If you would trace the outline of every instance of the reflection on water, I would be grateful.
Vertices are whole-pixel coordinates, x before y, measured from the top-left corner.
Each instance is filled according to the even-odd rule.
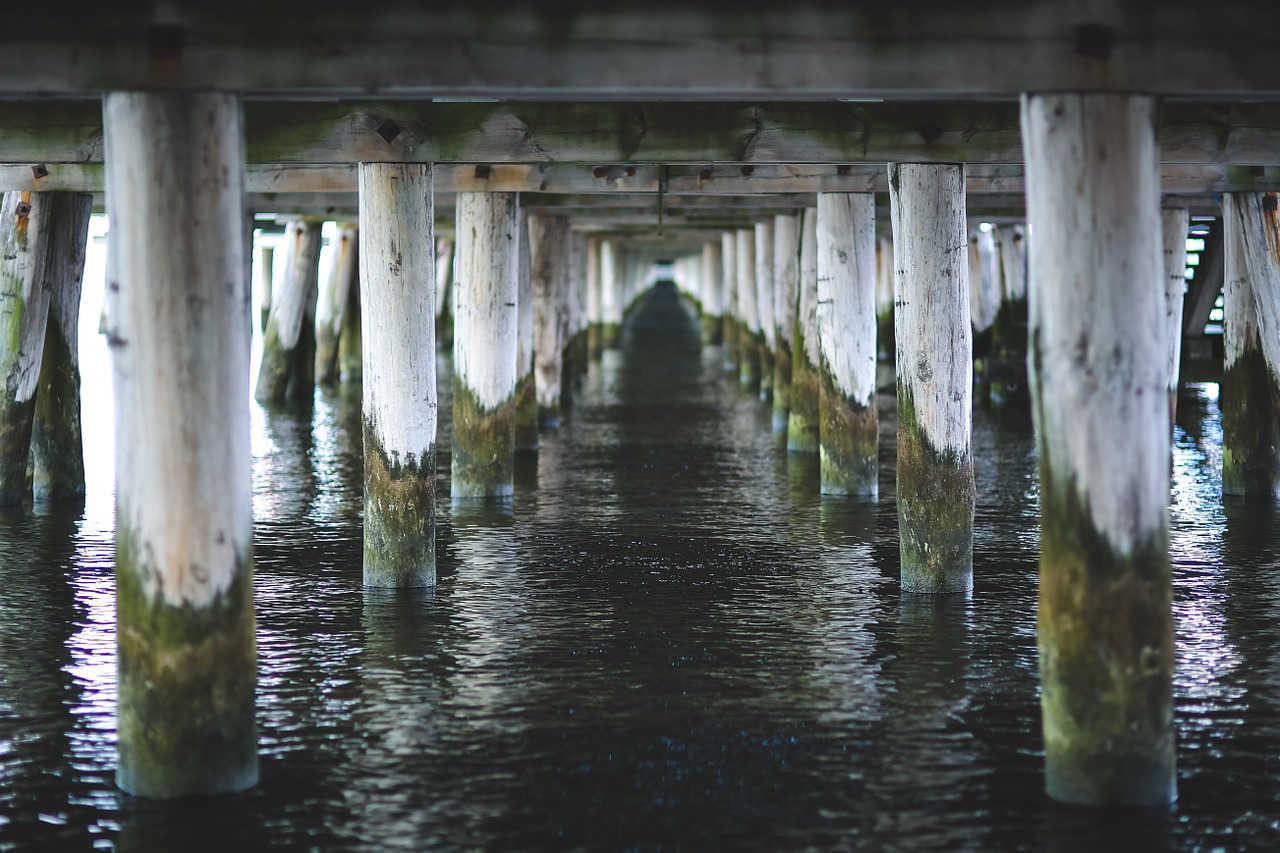
[[[255,849],[268,844],[315,849],[564,848],[1131,849],[1263,846],[1280,831],[1275,746],[1280,738],[1280,520],[1275,509],[1222,504],[1219,494],[1221,424],[1214,386],[1195,386],[1181,402],[1172,463],[1171,516],[1178,640],[1177,701],[1180,802],[1170,811],[1113,814],[1059,807],[1042,795],[1035,639],[1037,508],[1034,441],[1027,421],[978,412],[974,432],[978,494],[972,598],[903,597],[897,585],[893,398],[882,399],[881,499],[874,503],[819,498],[816,460],[777,451],[766,408],[725,375],[719,350],[700,350],[693,320],[671,290],[656,291],[627,327],[621,347],[590,368],[569,418],[520,464],[520,486],[510,506],[439,506],[439,587],[405,596],[361,590],[359,389],[320,392],[308,410],[251,408],[259,623],[261,785],[239,796],[154,804],[115,791],[109,376],[85,382],[90,488],[84,507],[29,507],[0,514],[0,848]],[[99,339],[85,338],[87,375],[106,362]],[[449,475],[447,422],[437,463]]]

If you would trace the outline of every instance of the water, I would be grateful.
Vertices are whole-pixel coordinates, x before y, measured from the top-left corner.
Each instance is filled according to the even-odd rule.
[[[1102,812],[1058,806],[1043,796],[1035,647],[1037,490],[1030,424],[978,411],[974,426],[978,495],[973,598],[904,597],[898,590],[892,394],[883,395],[880,502],[819,500],[816,465],[779,452],[769,431],[770,411],[724,375],[720,350],[698,348],[694,323],[669,291],[652,298],[629,326],[621,348],[591,367],[561,428],[519,466],[517,496],[508,510],[440,507],[439,587],[431,593],[367,597],[361,590],[359,393],[321,392],[311,413],[252,409],[260,676],[258,702],[261,784],[245,794],[164,804],[135,800],[115,790],[110,427],[104,349],[86,336],[86,412],[90,493],[83,510],[38,505],[0,514],[0,849],[564,849],[1272,849],[1280,838],[1280,527],[1274,510],[1223,506],[1219,494],[1221,428],[1215,385],[1196,386],[1182,404],[1174,457],[1172,527],[1178,650],[1176,685],[1180,801],[1168,811]],[[448,484],[448,429],[440,458],[441,484]]]

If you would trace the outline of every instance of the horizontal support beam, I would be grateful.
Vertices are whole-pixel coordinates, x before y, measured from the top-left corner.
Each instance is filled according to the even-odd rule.
[[[909,162],[1021,163],[1022,147],[1017,103],[912,103],[882,104],[818,103],[503,103],[250,103],[245,105],[247,159],[251,164],[294,165],[350,164],[360,162],[424,162],[492,165],[554,163],[707,166],[717,164],[843,164]],[[1166,103],[1162,109],[1159,136],[1163,164],[1280,165],[1280,104],[1212,104]],[[0,163],[23,165],[100,163],[103,158],[101,108],[97,101],[0,102]],[[479,175],[455,174],[457,188],[470,179],[477,190],[488,186]],[[337,179],[337,174],[320,172],[315,181]],[[503,179],[533,181],[532,172]]]
[[[316,0],[304,6],[236,0],[211,4],[204,0],[118,0],[74,7],[74,14],[58,14],[43,3],[9,3],[0,35],[0,92],[15,94],[96,94],[106,90],[174,88],[235,90],[252,94],[336,96],[370,93],[383,97],[467,96],[663,99],[1010,98],[1025,90],[1134,91],[1195,98],[1280,96],[1280,67],[1273,58],[1280,13],[1275,4],[1219,3],[1210,8],[1145,0],[988,0],[972,3],[902,0],[886,4],[805,0],[782,4],[752,0],[734,3],[614,0],[602,3],[452,2],[377,4]]]
[[[715,166],[588,166],[576,164],[518,164],[500,165],[440,164],[435,171],[437,193],[485,191],[577,195],[663,194],[667,197],[713,197],[830,192],[888,192],[886,166],[861,164],[843,165],[779,164]],[[1218,164],[1162,165],[1162,191],[1168,195],[1206,195],[1233,192],[1280,191],[1280,166],[1234,166]],[[249,164],[245,170],[248,193],[285,198],[295,195],[355,193],[357,165],[303,165]],[[102,163],[75,164],[42,164],[0,165],[0,191],[51,191],[100,193],[104,188]],[[1024,192],[1024,169],[1020,164],[992,165],[972,164],[965,169],[968,194]]]

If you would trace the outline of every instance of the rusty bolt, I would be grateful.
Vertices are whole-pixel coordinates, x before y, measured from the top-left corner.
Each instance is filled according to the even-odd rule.
[[[489,180],[492,168],[488,165],[482,164],[480,165],[476,165],[474,171],[474,177],[478,180]]]
[[[741,167],[741,175],[744,177],[749,177],[753,175],[754,171],[754,166],[750,165],[745,165]]]
[[[628,177],[634,177],[636,174],[636,168],[632,166],[629,166],[624,169],[624,174]]]
[[[19,201],[16,207],[15,212],[18,218],[26,218],[30,213],[31,209],[31,205],[25,201]]]
[[[847,165],[837,165],[836,171],[838,176],[846,177],[850,175],[852,170],[852,166],[845,164]]]
[[[593,178],[605,178],[607,175],[607,169],[602,166],[598,166],[593,168],[592,173]]]
[[[44,164],[36,164],[31,167],[34,179],[38,180],[48,176],[49,172],[47,168]]]

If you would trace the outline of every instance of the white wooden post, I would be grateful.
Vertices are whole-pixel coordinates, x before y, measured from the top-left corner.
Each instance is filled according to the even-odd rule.
[[[752,392],[759,392],[761,375],[759,317],[757,303],[755,233],[754,229],[739,229],[736,233],[736,273],[739,316],[738,345],[740,386]]]
[[[539,426],[543,428],[558,428],[561,416],[564,328],[563,316],[566,312],[569,286],[569,230],[567,217],[544,215],[530,215],[529,224],[534,304],[534,347],[536,390]]]
[[[971,445],[972,378],[972,331],[970,326],[964,168],[958,165],[891,164],[889,178],[894,247],[898,417],[897,485],[902,589],[922,593],[967,592],[972,588],[972,552],[975,491]]]
[[[134,795],[159,798],[243,790],[257,781],[255,716],[256,652],[253,594],[252,501],[247,382],[251,321],[249,283],[245,276],[244,150],[240,103],[234,94],[175,92],[109,93],[104,98],[106,188],[111,226],[110,329],[116,426],[116,557],[118,670],[118,785]]]
[[[771,400],[773,392],[777,332],[775,318],[774,275],[774,222],[771,220],[755,224],[755,267],[756,307],[759,324],[757,334],[759,352],[760,396],[762,400]]]
[[[872,498],[878,497],[878,417],[876,400],[875,257],[876,248],[874,195],[869,193],[819,193],[817,211],[817,318],[820,356],[818,366],[819,381],[821,493]]]
[[[457,289],[453,391],[453,443],[451,457],[451,500],[458,501],[512,497],[514,489],[514,462],[516,411],[520,222],[518,196],[514,193],[463,192],[456,196]]]
[[[1054,800],[1096,806],[1165,805],[1175,797],[1174,730],[1172,716],[1173,635],[1167,525],[1169,445],[1163,275],[1154,98],[1134,95],[1057,93],[1023,96],[1022,116],[1029,222],[1033,230],[1029,272],[1032,395],[1039,449],[1041,508],[1040,598],[1037,623],[1047,791]]]
[[[799,282],[800,218],[795,215],[777,215],[774,222],[774,242],[773,261],[775,341],[772,430],[776,435],[785,436],[788,431],[794,356],[793,351]]]
[[[738,375],[740,360],[740,304],[738,292],[737,257],[737,240],[735,231],[726,231],[721,234],[721,258],[723,267],[724,305],[722,332],[725,354],[725,371]]]
[[[519,213],[518,256],[518,319],[516,365],[517,382],[516,389],[515,450],[535,450],[539,447],[536,387],[534,364],[534,306],[531,255],[528,225],[528,212],[522,209]]]
[[[1163,238],[1163,265],[1165,286],[1166,358],[1170,424],[1174,420],[1176,413],[1180,367],[1183,305],[1186,288],[1186,246],[1189,223],[1189,211],[1185,208],[1164,208],[1161,214],[1161,222]]]
[[[283,283],[273,293],[271,309],[263,342],[263,351],[254,398],[263,403],[311,400],[314,394],[315,318],[318,295],[318,268],[322,239],[320,222],[299,220],[288,223],[285,242],[287,257]]]
[[[339,377],[339,343],[344,325],[347,307],[350,303],[350,290],[358,285],[358,226],[348,223],[338,225],[332,252],[332,261],[326,281],[317,304],[315,372],[317,382],[326,385],[335,383]]]
[[[821,384],[818,368],[821,358],[817,311],[818,304],[818,247],[817,228],[818,212],[816,207],[805,209],[801,217],[798,306],[793,347],[793,364],[788,425],[788,451],[802,453],[820,453],[820,392]]]
[[[437,419],[435,336],[436,261],[434,231],[433,170],[430,164],[361,163],[359,167],[359,219],[364,245],[360,254],[363,359],[362,386],[364,473],[364,586],[374,588],[407,588],[435,586],[435,486]]]

